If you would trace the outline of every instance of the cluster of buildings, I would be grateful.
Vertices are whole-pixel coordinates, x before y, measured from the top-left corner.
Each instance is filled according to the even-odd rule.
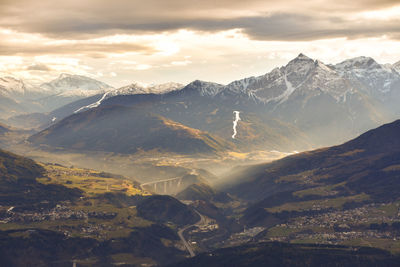
[[[281,241],[285,242],[293,240],[315,240],[320,243],[335,244],[340,244],[349,240],[362,239],[381,239],[400,240],[400,232],[396,229],[389,226],[393,223],[400,223],[399,203],[394,203],[378,204],[372,203],[358,208],[343,210],[338,210],[316,215],[298,217],[291,220],[287,223],[276,225],[275,228],[281,229],[282,235],[276,234],[268,236],[265,240],[272,241]],[[386,225],[389,227],[379,229],[379,225]],[[371,227],[376,224],[377,227]]]
[[[71,210],[66,206],[62,205],[58,205],[50,210],[36,211],[29,211],[17,212],[13,209],[9,209],[5,212],[0,215],[0,223],[9,223],[13,222],[18,223],[28,223],[46,221],[66,220],[70,219],[75,220],[87,220],[90,218],[108,219],[112,219],[116,217],[118,213],[110,212],[91,212],[80,210]]]

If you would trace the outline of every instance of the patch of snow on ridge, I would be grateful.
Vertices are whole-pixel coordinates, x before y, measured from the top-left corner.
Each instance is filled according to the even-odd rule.
[[[91,104],[81,107],[73,112],[76,113],[89,109],[97,107],[106,99],[114,96],[121,95],[147,94],[153,93],[158,94],[166,93],[171,91],[180,89],[184,86],[181,84],[171,82],[167,83],[147,86],[142,84],[136,83],[123,87],[109,91],[105,92],[99,100]]]
[[[281,103],[287,100],[291,94],[295,91],[296,87],[295,89],[290,82],[289,82],[287,78],[287,74],[285,73],[284,77],[285,83],[287,88],[280,97],[281,98],[280,103]]]
[[[287,73],[285,71],[284,78],[285,83],[286,87],[286,90],[280,95],[276,97],[269,99],[268,102],[273,102],[271,101],[279,102],[279,105],[287,100],[288,100],[289,96],[295,91],[297,87],[293,87],[293,85],[288,81],[287,77]],[[302,84],[298,85],[301,86],[301,85]]]
[[[98,107],[107,96],[110,92],[105,92],[107,93],[104,93],[102,97],[98,101],[88,105],[80,108],[73,112],[76,113],[77,113],[84,110],[93,108]]]

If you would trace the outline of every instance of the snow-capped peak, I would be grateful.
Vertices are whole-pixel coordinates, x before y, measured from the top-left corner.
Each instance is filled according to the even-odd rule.
[[[399,73],[400,73],[400,61],[392,65],[393,68]]]
[[[302,53],[300,53],[297,57],[290,61],[289,61],[288,65],[297,63],[314,62],[314,60],[307,56]]]
[[[0,78],[0,90],[2,93],[11,94],[19,94],[23,95],[24,94],[26,89],[23,81],[15,78],[14,77],[6,76],[8,77],[4,77]]]
[[[196,80],[185,86],[182,90],[184,92],[197,92],[202,96],[214,96],[218,94],[224,87],[225,86],[220,84],[209,82],[207,82],[199,80]]]
[[[392,90],[394,84],[400,79],[398,73],[395,71],[393,71],[393,67],[390,67],[383,65],[378,64],[375,60],[369,57],[365,57],[357,57],[352,59],[346,60],[334,66],[340,75],[348,79],[358,81],[370,88],[373,92],[386,93]]]
[[[60,93],[73,90],[89,91],[93,91],[106,90],[113,88],[112,87],[104,83],[91,78],[85,76],[62,73],[56,79],[46,83],[42,84],[40,87],[51,90],[55,93]]]
[[[25,82],[23,80],[10,76],[5,77],[0,77],[0,95],[2,95],[13,98],[13,99],[18,101],[23,100],[32,99],[49,95],[49,89],[41,88]]]
[[[291,72],[295,72],[299,73],[306,74],[305,72],[308,72],[310,69],[315,67],[315,61],[301,53],[297,57],[290,61],[288,63],[285,67],[287,74],[288,74]]]
[[[359,69],[361,69],[381,68],[381,67],[374,59],[369,57],[361,56],[362,57],[358,57],[346,60],[340,63],[335,65],[335,69],[336,68],[340,70]]]

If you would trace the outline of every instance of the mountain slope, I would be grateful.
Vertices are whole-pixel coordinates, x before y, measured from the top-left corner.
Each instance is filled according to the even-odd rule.
[[[255,102],[246,98],[246,105],[235,105],[236,99],[232,98],[222,99],[216,96],[222,86],[217,84],[196,81],[189,84],[182,89],[162,95],[153,95],[155,94],[143,95],[118,96],[107,99],[102,103],[102,106],[113,105],[135,106],[140,105],[142,109],[181,123],[190,127],[206,131],[221,138],[229,142],[234,142],[239,148],[245,150],[256,149],[264,149],[290,151],[296,149],[303,149],[310,148],[310,141],[301,131],[292,125],[275,119],[266,112],[264,106],[257,106]],[[234,110],[239,110],[241,119],[237,126],[237,133],[236,140],[232,138],[233,130]]]
[[[236,177],[230,176],[221,187],[228,192],[249,200],[258,201],[263,200],[264,204],[277,205],[287,202],[301,201],[295,192],[309,190],[308,196],[312,196],[314,191],[322,190],[327,191],[326,195],[313,196],[323,198],[327,196],[350,196],[365,194],[367,199],[378,201],[391,201],[400,197],[400,167],[400,142],[398,138],[400,131],[400,120],[367,132],[355,139],[341,145],[298,154],[267,164],[263,164],[238,171]]]
[[[198,200],[208,201],[212,200],[215,195],[217,194],[215,190],[212,187],[205,183],[194,183],[183,190],[177,194],[176,193],[176,198],[183,200],[189,200],[193,201]]]
[[[178,225],[182,226],[186,225],[193,224],[200,220],[199,215],[192,209],[171,196],[161,195],[154,195],[146,198],[140,202],[137,206],[138,215],[144,218],[152,221],[164,223],[171,222]]]
[[[6,179],[10,181],[16,181],[20,179],[33,180],[39,177],[43,174],[44,170],[32,160],[21,157],[3,150],[0,150],[0,176],[2,179]]]
[[[142,86],[136,83],[116,89],[108,89],[103,94],[104,90],[98,90],[90,91],[90,94],[95,93],[94,95],[82,98],[78,97],[78,99],[71,102],[46,113],[34,113],[12,116],[8,119],[8,123],[16,127],[25,128],[34,128],[42,130],[70,115],[84,111],[98,106],[106,99],[114,96],[121,95],[148,94],[160,94],[180,89],[183,85],[176,83],[169,83],[146,86]],[[46,98],[46,101],[52,101],[51,98],[56,97],[62,97],[59,95]]]
[[[31,205],[38,204],[44,201],[52,203],[64,200],[73,200],[80,196],[80,190],[70,189],[57,185],[45,185],[37,182],[36,179],[41,177],[45,174],[45,170],[42,167],[32,160],[13,154],[3,150],[0,150],[0,201],[1,205]]]
[[[76,100],[60,107],[47,113],[35,113],[23,114],[10,117],[7,121],[9,124],[15,127],[21,128],[42,130],[61,120],[66,117],[71,115],[77,110],[83,106],[89,105],[94,102],[98,101],[102,96],[102,94],[100,94]]]
[[[366,245],[390,250],[397,253],[397,240],[399,220],[398,207],[400,199],[400,142],[398,137],[400,133],[400,120],[369,131],[350,141],[340,145],[297,154],[268,164],[261,164],[249,167],[237,168],[224,178],[217,188],[245,200],[246,208],[238,212],[241,224],[263,230],[254,238],[259,241],[275,241],[354,245]]]
[[[140,107],[132,108],[117,106],[105,106],[98,108],[92,109],[86,112],[75,114],[59,122],[45,130],[29,138],[30,141],[36,144],[46,144],[55,147],[60,147],[83,150],[105,151],[123,153],[134,153],[141,150],[156,150],[188,154],[199,153],[214,153],[228,148],[230,145],[204,132],[196,130],[141,109]]]

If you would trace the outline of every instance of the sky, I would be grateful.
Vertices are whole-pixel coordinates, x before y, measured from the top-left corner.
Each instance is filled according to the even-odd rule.
[[[284,65],[300,53],[327,63],[337,63],[349,58],[360,56],[370,56],[380,63],[394,63],[400,61],[400,0],[310,0],[306,1],[290,0],[284,1],[266,0],[121,0],[0,0],[0,76],[12,76],[36,85],[55,78],[61,73],[85,75],[118,87],[135,82],[150,84],[168,82],[179,82],[185,84],[197,79],[225,84],[245,77],[262,75],[277,67]]]

